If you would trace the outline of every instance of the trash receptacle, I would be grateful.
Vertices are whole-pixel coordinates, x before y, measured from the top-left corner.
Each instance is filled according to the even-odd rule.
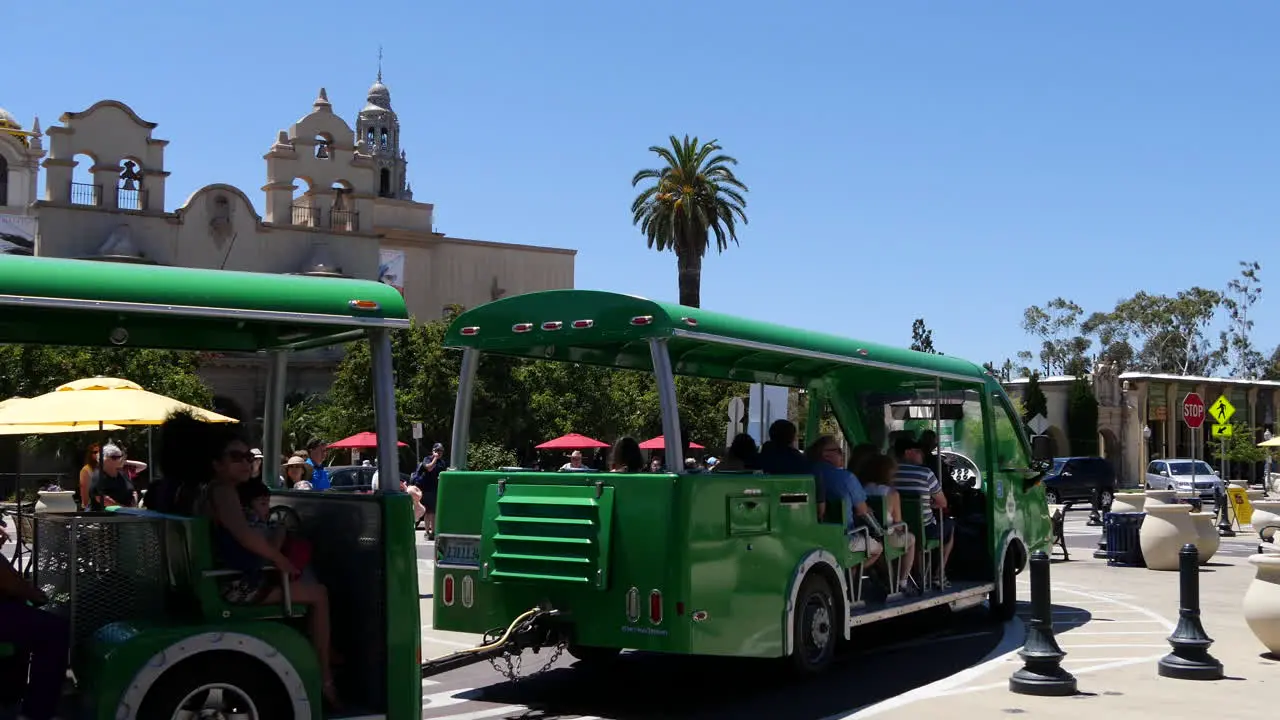
[[[1140,545],[1139,532],[1146,515],[1145,513],[1107,513],[1104,517],[1104,527],[1107,543],[1107,565],[1130,567],[1146,567]]]

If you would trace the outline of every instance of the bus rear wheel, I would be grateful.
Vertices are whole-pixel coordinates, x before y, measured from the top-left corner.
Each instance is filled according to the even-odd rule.
[[[293,708],[287,693],[270,668],[246,655],[230,652],[205,653],[181,662],[161,675],[144,697],[136,717],[140,720],[171,720],[184,717],[199,718],[235,718],[239,720],[269,720],[293,716]]]
[[[793,644],[791,659],[793,667],[801,674],[812,675],[824,671],[832,662],[840,632],[836,615],[836,605],[831,586],[825,578],[811,573],[803,581],[796,599],[792,630]]]

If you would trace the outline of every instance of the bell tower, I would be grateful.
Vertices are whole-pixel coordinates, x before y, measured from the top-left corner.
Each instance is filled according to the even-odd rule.
[[[412,193],[408,186],[406,174],[406,156],[400,145],[400,128],[397,116],[393,109],[389,89],[382,83],[381,49],[379,55],[377,79],[368,92],[366,105],[359,113],[356,124],[356,141],[364,140],[377,168],[376,197],[406,200],[412,200]]]

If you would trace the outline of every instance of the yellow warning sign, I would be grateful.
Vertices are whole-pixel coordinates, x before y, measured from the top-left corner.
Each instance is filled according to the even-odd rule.
[[[1224,424],[1215,424],[1211,426],[1211,433],[1213,437],[1232,437],[1233,433],[1233,426]]]
[[[1218,399],[1210,406],[1209,411],[1210,415],[1217,420],[1218,424],[1226,424],[1235,413],[1236,409],[1229,401],[1225,395],[1220,395]]]
[[[1231,505],[1233,511],[1239,524],[1243,525],[1251,523],[1252,511],[1252,506],[1247,496],[1245,489],[1237,487],[1227,486],[1227,492]]]

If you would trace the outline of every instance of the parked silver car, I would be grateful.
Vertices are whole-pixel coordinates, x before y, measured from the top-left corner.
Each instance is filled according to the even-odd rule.
[[[1209,464],[1201,460],[1182,458],[1153,460],[1149,465],[1146,474],[1146,485],[1148,489],[1177,491],[1186,494],[1195,494],[1203,500],[1207,499],[1211,500],[1225,492],[1225,484]]]

